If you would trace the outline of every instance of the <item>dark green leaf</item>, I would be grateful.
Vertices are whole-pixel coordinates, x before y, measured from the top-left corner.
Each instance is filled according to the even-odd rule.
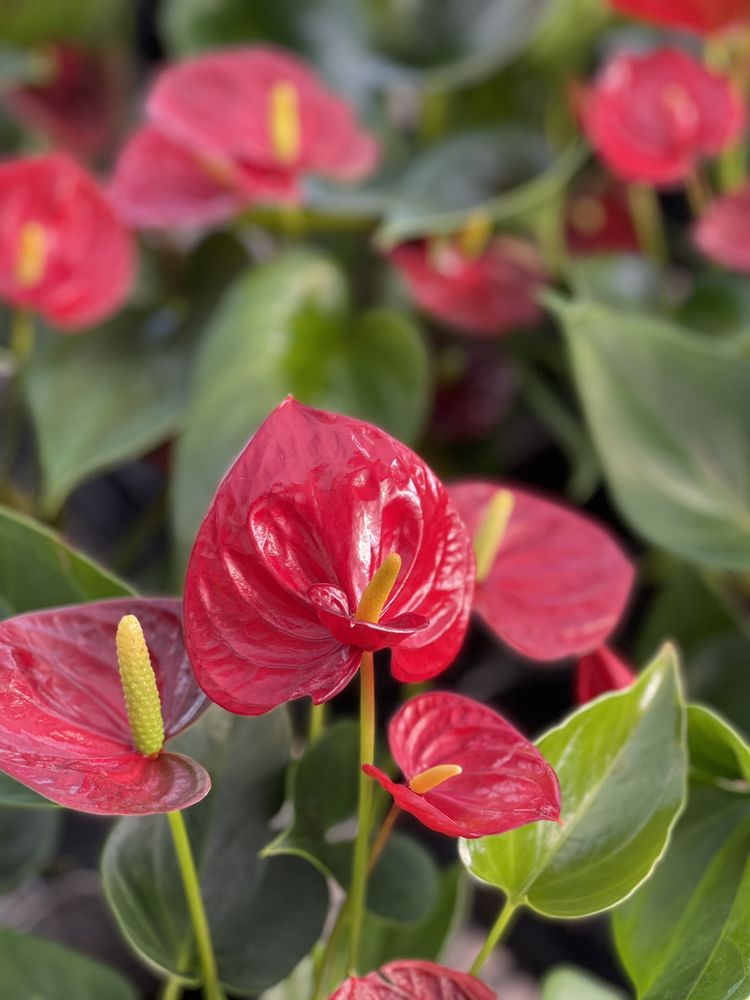
[[[684,720],[676,653],[667,647],[628,690],[604,697],[579,710],[538,742],[539,748],[556,771],[561,787],[562,823],[539,822],[500,836],[460,842],[462,859],[472,875],[501,889],[514,904],[524,904],[548,916],[567,918],[583,916],[615,906],[648,877],[664,851],[670,832],[684,801],[686,764]]]
[[[102,38],[113,38],[122,28],[126,7],[121,0],[77,0],[73,4],[67,0],[34,0],[33,4],[24,0],[4,0],[0,6],[0,38],[21,44],[33,44],[70,38],[81,40],[92,40],[101,44]]]
[[[135,990],[119,974],[89,958],[71,951],[55,943],[7,929],[0,929],[0,995],[8,1000],[136,1000]]]
[[[29,809],[2,806],[0,810],[0,893],[8,892],[27,878],[44,868],[54,857],[57,847],[63,812],[56,810]],[[7,995],[0,991],[0,996]]]
[[[687,675],[688,690],[692,698],[706,703],[719,711],[736,727],[741,731],[746,739],[750,737],[750,700],[747,696],[748,670],[750,666],[750,638],[735,631],[717,636],[700,646],[691,658]],[[690,617],[696,612],[695,605],[684,605],[690,608]]]
[[[319,938],[328,909],[328,895],[324,879],[315,868],[296,857],[261,859],[258,853],[271,836],[268,824],[282,803],[284,770],[288,761],[290,737],[287,715],[281,710],[259,718],[240,718],[213,707],[201,720],[170,745],[202,761],[212,776],[212,790],[206,800],[185,813],[216,949],[221,978],[231,991],[245,995],[270,987],[288,975]],[[167,822],[163,815],[118,821],[107,843],[101,864],[105,895],[126,938],[153,966],[195,982],[199,971],[191,947],[190,924]]]

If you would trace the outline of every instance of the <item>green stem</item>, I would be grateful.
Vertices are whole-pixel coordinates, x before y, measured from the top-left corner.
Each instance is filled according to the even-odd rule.
[[[490,930],[484,945],[478,954],[470,970],[471,975],[477,976],[491,953],[499,942],[503,934],[507,928],[516,910],[518,904],[507,898],[496,921]]]
[[[326,704],[322,703],[317,705],[311,703],[309,722],[308,741],[310,745],[317,741],[324,731],[326,723]]]
[[[224,992],[220,984],[208,922],[202,898],[200,884],[184,819],[180,811],[167,814],[186,897],[200,962],[205,1000],[225,1000]]]
[[[654,189],[644,185],[633,184],[628,187],[628,195],[631,213],[641,247],[644,253],[658,264],[668,263],[668,252],[661,211],[657,195]]]
[[[11,323],[9,345],[18,362],[19,367],[23,366],[33,352],[35,337],[35,324],[31,313],[23,309],[18,309],[13,312]]]
[[[361,771],[361,765],[374,762],[375,724],[374,664],[372,652],[364,652],[360,669],[360,758],[358,826],[354,849],[351,884],[347,903],[350,907],[351,923],[349,962],[352,971],[356,972],[359,954],[362,931],[368,870],[369,840],[372,813],[373,793],[373,781]]]
[[[183,985],[180,979],[172,978],[167,982],[161,995],[161,1000],[180,1000],[183,992]]]

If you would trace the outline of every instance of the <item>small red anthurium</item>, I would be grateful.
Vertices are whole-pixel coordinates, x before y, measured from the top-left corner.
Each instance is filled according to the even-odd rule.
[[[0,769],[52,801],[75,810],[106,815],[136,815],[169,812],[182,809],[202,799],[210,789],[210,778],[202,766],[192,759],[162,749],[163,743],[186,728],[207,706],[207,700],[196,684],[183,643],[180,601],[168,599],[119,599],[25,614],[0,623]]]
[[[621,53],[608,62],[596,79],[583,102],[582,115],[584,129],[590,142],[615,176],[625,181],[667,187],[677,185],[689,178],[702,160],[720,154],[739,138],[745,123],[745,113],[742,99],[729,80],[708,70],[704,65],[683,51],[675,49],[661,49],[645,54]]]
[[[729,269],[745,274],[750,274],[750,185],[745,185],[737,191],[724,195],[716,200],[701,216],[694,229],[694,239],[697,246],[710,260]]]
[[[93,179],[66,154],[55,154],[0,162],[0,229],[4,236],[0,244],[0,296],[16,307],[32,309],[58,328],[72,329],[89,326],[115,311],[122,303],[132,284],[134,271],[134,243]]]
[[[305,407],[288,397],[263,423],[225,478],[197,535],[187,574],[184,610],[186,641],[199,683],[212,699],[231,711],[256,716],[294,698],[309,696],[318,704],[340,692],[356,674],[363,652],[392,647],[392,669],[398,680],[417,681],[436,675],[450,663],[458,651],[466,629],[473,587],[474,562],[470,539],[442,484],[416,454],[381,430],[361,421]]]
[[[580,706],[603,694],[627,688],[635,681],[636,675],[625,661],[607,646],[603,646],[578,659],[576,670],[576,699]]]
[[[591,519],[561,505],[522,490],[484,481],[468,481],[452,485],[448,490],[473,539],[477,558],[474,610],[490,629],[505,643],[533,660],[548,661],[588,652],[602,644],[619,623],[633,584],[634,566],[611,536]]]
[[[347,979],[332,996],[329,1000],[497,1000],[496,995],[489,987],[471,975],[455,971],[427,961],[397,960],[366,976]]]
[[[419,696],[406,703],[390,722],[388,736],[391,753],[406,779],[406,785],[393,782],[383,771],[371,765],[363,765],[363,771],[378,781],[400,808],[414,815],[429,828],[453,837],[474,838],[498,834],[538,820],[558,820],[560,813],[559,786],[554,772],[537,748],[496,712],[474,700],[453,693],[437,692]]]
[[[612,6],[620,12],[665,26],[686,29],[703,35],[707,35],[750,22],[750,0],[610,0]]]

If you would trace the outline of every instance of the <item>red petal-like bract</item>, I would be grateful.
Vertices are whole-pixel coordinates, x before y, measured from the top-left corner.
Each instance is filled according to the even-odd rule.
[[[609,534],[586,516],[522,490],[511,488],[514,504],[507,528],[486,580],[476,583],[474,609],[501,640],[533,660],[550,661],[591,651],[601,645],[618,625],[631,590],[634,573],[633,565]],[[502,487],[497,483],[473,481],[454,484],[448,490],[472,537],[476,534],[492,497]]]
[[[401,808],[414,815],[429,828],[453,837],[474,838],[501,833],[532,822],[559,819],[560,809],[559,787],[555,773],[536,747],[503,718],[485,705],[463,696],[445,692],[420,695],[406,703],[390,722],[388,736],[391,754],[408,782],[421,773],[439,765],[461,765],[462,773],[448,779],[431,791],[420,794],[390,780],[385,773],[370,765],[364,765],[365,772],[379,782]]]
[[[132,284],[134,269],[134,249],[131,237],[92,178],[65,153],[7,161],[0,165],[0,294],[14,306],[35,310],[58,328],[75,328],[88,326],[106,317],[121,305]],[[24,275],[24,258],[28,233],[36,245],[32,247],[36,258],[30,271]]]
[[[416,303],[428,314],[463,331],[478,335],[500,335],[510,330],[536,325],[543,315],[536,296],[548,278],[541,257],[531,244],[514,238],[497,237],[479,257],[466,256],[457,246],[419,241],[402,244],[389,253],[389,258],[403,276]]]
[[[566,241],[571,253],[577,256],[585,256],[619,252],[637,252],[639,244],[629,208],[624,187],[610,180],[606,185],[596,184],[577,192],[571,197],[566,214]]]
[[[188,757],[163,751],[156,757],[145,757],[134,750],[119,674],[115,640],[118,622],[125,614],[134,614],[140,620],[150,652],[161,700],[166,740],[185,729],[209,704],[195,682],[183,642],[180,601],[168,599],[117,599],[26,614],[0,623],[0,769],[56,803],[80,811],[110,815],[137,815],[181,810],[205,797],[211,781],[202,766]]]
[[[662,49],[646,54],[622,53],[613,58],[602,70],[589,91],[582,110],[584,128],[591,143],[613,173],[622,180],[668,187],[687,180],[702,159],[717,155],[737,141],[745,124],[743,101],[728,79],[711,72],[700,62],[680,50]]]
[[[470,975],[452,970],[427,961],[399,960],[390,963],[362,978],[350,978],[331,996],[330,1000],[497,1000],[495,993],[481,981]]]
[[[360,129],[348,104],[328,89],[304,63],[292,55],[268,48],[254,47],[216,51],[192,57],[167,68],[159,76],[147,102],[148,117],[156,127],[201,156],[232,161],[237,164],[295,174],[310,172],[341,180],[356,180],[368,175],[377,163],[378,147],[373,137]],[[291,160],[280,160],[274,147],[272,131],[272,91],[279,83],[294,88],[298,131],[298,149]]]
[[[694,230],[694,237],[696,245],[710,260],[732,270],[745,274],[750,274],[750,184],[736,192],[725,195],[715,201],[700,218]]]
[[[626,663],[608,647],[604,646],[578,659],[576,673],[576,701],[581,705],[603,694],[627,688],[635,681],[636,675]]]
[[[414,681],[435,676],[453,660],[465,634],[473,587],[474,563],[470,541],[444,487],[417,455],[383,431],[360,421],[305,407],[288,398],[267,418],[224,479],[196,539],[187,575],[184,610],[187,647],[200,684],[213,700],[234,713],[257,715],[305,694],[322,703],[343,689],[357,671],[363,650],[397,645],[392,654],[392,670],[399,680]],[[401,569],[378,624],[354,623],[354,612],[369,581],[390,553],[401,555]]]
[[[750,21],[750,0],[609,0],[615,9],[625,14],[670,27],[681,28],[706,35]]]

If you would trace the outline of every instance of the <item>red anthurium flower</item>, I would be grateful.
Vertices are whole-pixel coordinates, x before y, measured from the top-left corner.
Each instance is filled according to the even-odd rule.
[[[389,258],[404,278],[414,300],[427,314],[462,331],[478,335],[500,335],[508,331],[537,324],[543,314],[536,297],[548,278],[540,255],[532,245],[516,238],[497,237],[478,255],[466,254],[457,242],[435,241],[418,241],[400,245],[390,252]]]
[[[630,686],[637,677],[623,659],[605,645],[578,660],[576,674],[576,699],[580,705],[608,692],[624,689]]]
[[[709,259],[727,268],[746,274],[750,274],[750,194],[750,184],[740,190],[717,199],[700,218],[694,230],[694,237],[696,245]]]
[[[465,522],[477,550],[477,579],[473,609],[497,636],[513,648],[534,660],[549,661],[590,651],[601,645],[617,626],[631,590],[634,572],[631,562],[607,532],[590,519],[559,504],[515,488],[504,488],[492,482],[457,483],[448,490]]]
[[[330,1000],[497,1000],[495,993],[481,981],[470,975],[458,972],[427,961],[399,960],[390,963],[364,977],[349,979],[331,996]]]
[[[611,183],[592,185],[574,193],[567,206],[566,219],[566,241],[571,252],[577,256],[584,256],[619,252],[638,251],[639,243],[623,187]]]
[[[750,0],[610,0],[613,7],[620,12],[658,24],[685,29],[706,35],[750,21]]]
[[[164,738],[168,739],[183,730],[206,708],[207,700],[195,683],[183,642],[179,600],[126,598],[26,614],[0,623],[0,769],[58,804],[81,811],[109,815],[131,815],[167,812],[185,808],[205,797],[211,782],[203,767],[189,757],[157,750],[148,756],[136,751],[118,670],[116,639],[118,624],[124,616],[134,614],[140,619],[148,642],[161,703]]]
[[[742,99],[727,79],[709,71],[704,65],[682,51],[665,49],[645,54],[619,54],[606,65],[589,92],[583,108],[583,125],[589,140],[614,174],[624,181],[667,186],[678,184],[688,178],[702,159],[717,155],[737,140],[745,124],[745,114]]]
[[[405,704],[391,721],[388,734],[391,753],[406,779],[406,784],[395,783],[381,770],[371,765],[363,765],[363,770],[391,794],[399,807],[411,813],[432,830],[455,837],[474,838],[501,833],[538,820],[558,820],[560,813],[559,786],[554,772],[535,746],[499,715],[479,702],[452,693],[436,692],[416,697]]]
[[[308,408],[288,398],[265,421],[225,478],[199,532],[187,574],[184,611],[187,646],[200,684],[214,701],[238,714],[260,714],[294,698],[310,695],[316,703],[328,700],[344,688],[356,673],[363,652],[393,647],[392,668],[397,679],[409,681],[433,677],[449,664],[457,652],[466,628],[473,585],[473,559],[470,540],[442,484],[413,452],[381,430],[360,421]],[[373,620],[362,612],[362,600],[373,577],[387,567],[392,574],[392,587],[381,614]]]
[[[7,161],[0,164],[0,279],[0,295],[16,307],[33,309],[55,326],[71,329],[90,325],[112,313],[121,305],[132,284],[134,265],[134,250],[131,236],[122,225],[93,179],[66,154],[51,155]]]

